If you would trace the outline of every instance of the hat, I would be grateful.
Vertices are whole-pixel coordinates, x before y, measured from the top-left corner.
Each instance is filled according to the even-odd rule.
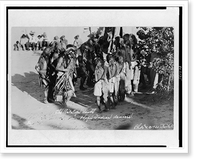
[[[77,35],[73,38],[77,39],[79,36],[80,35]]]
[[[59,38],[61,39],[65,38],[65,35],[63,35]]]
[[[94,36],[94,39],[98,39],[99,37],[98,33],[97,35],[96,33]]]
[[[55,35],[54,40],[58,40],[59,38],[60,37],[56,36]]]
[[[32,35],[34,35],[36,33],[32,31],[31,30],[29,34]]]
[[[65,50],[69,52],[71,51],[75,51],[75,48],[74,47],[70,47]]]

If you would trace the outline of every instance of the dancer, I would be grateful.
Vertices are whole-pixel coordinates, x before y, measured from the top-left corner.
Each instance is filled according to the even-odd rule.
[[[72,65],[70,63],[70,59],[68,55],[64,52],[63,51],[60,55],[56,68],[57,73],[57,77],[56,84],[54,88],[54,97],[56,97],[58,95],[62,95],[62,102],[67,105],[68,102],[74,94],[74,88],[70,80],[70,76]]]
[[[36,66],[35,67],[36,70],[39,74],[39,84],[42,88],[43,86],[45,90],[44,91],[44,103],[46,104],[48,103],[48,99],[49,95],[48,96],[49,90],[49,86],[50,82],[48,73],[47,72],[47,68],[49,61],[49,57],[51,53],[51,52],[47,50],[45,50],[41,55]]]
[[[106,78],[106,74],[107,70],[105,66],[104,68],[103,62],[99,57],[96,61],[97,64],[95,70],[95,80],[96,82],[94,88],[94,94],[97,98],[97,104],[99,111],[100,112],[104,111],[101,108],[101,97],[103,98],[103,102],[105,106],[105,111],[109,110],[108,99],[107,101],[108,97],[108,80]]]
[[[115,108],[116,103],[115,102],[114,96],[115,88],[116,78],[117,72],[117,68],[114,57],[112,55],[108,55],[108,59],[109,65],[108,69],[109,77],[109,97],[111,104],[112,108]]]

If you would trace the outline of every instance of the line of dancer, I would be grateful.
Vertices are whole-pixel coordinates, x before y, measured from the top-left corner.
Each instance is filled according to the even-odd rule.
[[[102,36],[94,35],[88,39],[85,43],[79,42],[79,35],[75,36],[74,44],[62,44],[62,41],[57,40],[60,37],[54,37],[54,42],[43,50],[35,68],[39,74],[39,81],[41,86],[44,87],[44,103],[59,101],[59,96],[62,96],[62,102],[67,105],[68,101],[73,97],[76,97],[75,85],[78,78],[80,79],[79,88],[82,91],[87,90],[86,85],[90,88],[94,88],[94,96],[96,96],[96,101],[98,109],[98,112],[109,111],[110,109],[114,109],[119,102],[124,101],[126,94],[130,95],[131,94],[138,91],[138,87],[141,75],[140,76],[141,64],[138,55],[139,54],[143,55],[144,52],[133,52],[133,46],[136,46],[133,36],[128,34],[124,35],[123,38],[117,37],[114,39],[109,40],[109,32]]]

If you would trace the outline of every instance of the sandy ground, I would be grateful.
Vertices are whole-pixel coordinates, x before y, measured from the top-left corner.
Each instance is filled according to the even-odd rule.
[[[108,112],[98,113],[92,88],[88,88],[85,92],[78,90],[78,84],[76,85],[77,91],[76,93],[77,97],[72,99],[69,103],[67,107],[58,103],[54,103],[44,104],[43,101],[44,96],[43,91],[39,86],[38,81],[38,75],[34,68],[38,60],[40,54],[39,52],[25,51],[13,51],[11,61],[11,121],[12,129],[25,129],[48,130],[55,129],[59,130],[63,129],[72,130],[76,129],[107,130],[133,129],[137,130],[148,129],[159,129],[157,130],[173,129],[173,101],[166,100],[161,102],[150,102],[148,101],[151,95],[141,94],[137,94],[134,96],[126,97],[125,101],[117,105],[116,109],[112,109]]]

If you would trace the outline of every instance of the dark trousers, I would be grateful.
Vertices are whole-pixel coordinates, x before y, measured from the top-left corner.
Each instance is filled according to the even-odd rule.
[[[80,77],[80,88],[83,88],[83,86],[87,77],[88,76],[84,75]]]
[[[42,41],[38,41],[37,44],[38,50],[41,50],[42,48]]]
[[[56,81],[56,75],[48,77],[50,78],[49,88],[48,93],[48,101],[54,100],[54,89]]]

